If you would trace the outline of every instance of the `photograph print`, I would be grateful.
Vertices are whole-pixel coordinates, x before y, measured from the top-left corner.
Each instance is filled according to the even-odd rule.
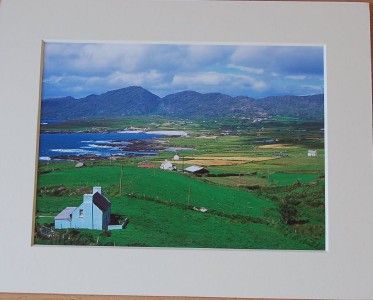
[[[324,130],[324,47],[307,45],[193,44],[45,42],[43,46],[39,139],[33,240],[34,244],[96,246],[296,250],[325,250],[325,153]]]

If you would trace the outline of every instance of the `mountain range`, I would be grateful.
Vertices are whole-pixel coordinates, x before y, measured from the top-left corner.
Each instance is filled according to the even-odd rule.
[[[324,113],[324,94],[305,96],[276,96],[256,99],[245,96],[238,96],[234,97],[219,93],[199,93],[195,91],[184,91],[168,95],[162,98],[139,86],[131,86],[125,88],[109,91],[99,95],[92,94],[83,98],[64,97],[44,99],[42,103],[42,120],[55,121],[59,122],[71,120],[102,118],[113,118],[127,116],[154,115],[189,119],[204,118],[240,117],[285,116],[316,120],[322,120]]]

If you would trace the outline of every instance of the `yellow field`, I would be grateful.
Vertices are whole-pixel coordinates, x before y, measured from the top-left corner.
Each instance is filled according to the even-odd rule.
[[[277,159],[277,157],[270,156],[266,157],[249,157],[235,156],[231,157],[219,156],[199,156],[191,157],[189,156],[184,158],[187,160],[181,161],[173,161],[173,163],[180,164],[184,163],[185,164],[193,164],[205,166],[227,166],[243,164],[253,162],[259,162]]]
[[[293,149],[298,147],[287,144],[269,144],[267,145],[262,145],[257,147],[260,149]]]
[[[210,136],[206,135],[201,135],[203,136],[198,136],[195,138],[200,139],[215,139],[219,136],[213,135]]]
[[[186,164],[189,165],[193,165],[210,166],[230,166],[234,165],[243,164],[247,162],[245,161],[233,161],[215,160],[188,160],[183,162]],[[182,162],[178,161],[173,163],[181,164]]]

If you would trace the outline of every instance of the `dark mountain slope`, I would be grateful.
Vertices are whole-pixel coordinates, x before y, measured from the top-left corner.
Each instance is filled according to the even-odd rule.
[[[203,117],[205,118],[229,116],[237,114],[244,114],[253,108],[255,100],[247,97],[241,99],[238,97],[234,98],[225,94],[217,93],[211,93],[203,94],[192,91],[186,91],[178,93],[172,94],[162,98],[158,112],[160,115],[189,118],[199,118]]]
[[[303,96],[281,96],[269,97],[257,100],[257,107],[259,107],[264,111],[271,115],[278,115],[296,117],[303,118],[320,119],[323,117],[324,109],[324,94],[317,94],[319,95]]]
[[[51,120],[67,120],[111,117],[144,115],[149,114],[156,110],[160,103],[160,98],[141,87],[133,86],[130,87],[106,92],[100,95],[90,95],[86,97],[78,99],[70,97],[47,99],[42,102],[42,117]]]
[[[78,99],[71,97],[48,99],[42,101],[42,120],[61,121],[100,118],[114,118],[124,116],[157,115],[161,116],[187,118],[191,119],[200,118],[213,118],[239,116],[252,117],[267,115],[278,115],[303,118],[304,119],[322,119],[324,108],[324,95],[300,96],[283,96],[269,97],[256,100],[246,96],[234,97],[219,93],[208,93],[204,94],[193,91],[185,91],[165,96],[161,98],[141,87],[132,86],[125,88],[106,92],[100,95],[91,95]]]

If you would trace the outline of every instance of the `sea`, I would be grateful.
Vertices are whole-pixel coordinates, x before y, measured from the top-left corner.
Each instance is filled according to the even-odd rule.
[[[110,132],[106,133],[41,133],[39,143],[39,160],[50,160],[55,158],[59,158],[75,156],[97,156],[101,157],[120,156],[149,156],[156,155],[159,153],[155,150],[139,151],[127,151],[126,147],[130,142],[138,140],[146,140],[159,138],[165,136],[158,134],[154,134],[142,132]]]

